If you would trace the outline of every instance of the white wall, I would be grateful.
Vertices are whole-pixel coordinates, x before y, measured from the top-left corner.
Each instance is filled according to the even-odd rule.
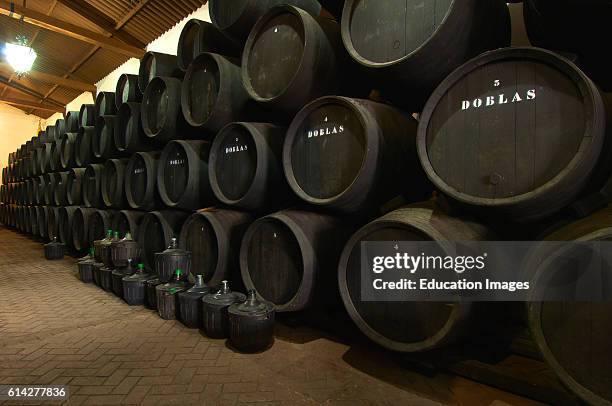
[[[41,120],[38,116],[28,115],[21,110],[0,102],[0,127],[2,130],[0,133],[0,168],[5,168],[8,164],[8,157],[9,153],[14,152],[23,144],[38,133],[38,127]]]
[[[176,55],[179,38],[184,25],[191,19],[197,19],[210,22],[210,18],[208,8],[208,4],[206,4],[187,17],[147,46],[147,51],[153,51]],[[133,74],[137,74],[139,69],[139,60],[132,58],[105,77],[96,84],[98,91],[109,91],[114,92],[116,88],[116,84],[119,76],[125,73]],[[95,102],[93,96],[89,91],[82,94],[68,104],[67,111],[78,111],[82,104],[90,104]],[[58,118],[63,118],[58,112],[45,121],[44,128],[48,125],[53,125]]]

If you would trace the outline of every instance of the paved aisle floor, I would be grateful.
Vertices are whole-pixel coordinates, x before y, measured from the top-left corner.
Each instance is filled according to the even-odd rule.
[[[0,226],[0,384],[64,384],[70,387],[70,404],[167,404],[230,405],[251,403],[277,405],[326,404],[348,405],[433,405],[437,404],[488,405],[530,405],[534,403],[464,379],[441,375],[432,380],[399,368],[386,356],[373,347],[355,348],[324,338],[313,330],[279,326],[275,346],[266,353],[254,355],[238,354],[227,348],[223,340],[212,340],[173,321],[164,321],[153,312],[140,307],[132,307],[91,284],[84,284],[77,279],[75,261],[70,258],[55,262],[45,261],[40,243]]]

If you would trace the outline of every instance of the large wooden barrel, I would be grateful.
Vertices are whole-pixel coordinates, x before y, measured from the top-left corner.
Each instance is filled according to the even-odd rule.
[[[256,23],[248,38],[243,52],[241,68],[244,87],[256,101],[292,115],[307,103],[321,96],[338,93],[343,80],[350,76],[346,63],[348,59],[340,37],[340,27],[335,21],[321,17],[314,17],[303,10],[292,6],[279,6],[271,9]],[[357,87],[358,81],[352,84]]]
[[[59,217],[60,207],[49,207],[47,214],[47,233],[48,239],[53,241],[55,237],[59,239]]]
[[[129,154],[141,151],[148,151],[153,149],[142,128],[141,117],[141,103],[128,102],[122,104],[118,111],[119,123],[119,127],[115,134],[115,146],[120,153],[125,153]]]
[[[162,145],[173,139],[185,139],[197,137],[201,139],[201,135],[185,121],[181,109],[181,91],[182,83],[179,79],[172,77],[160,77],[158,76],[151,79],[144,94],[141,109],[141,116],[143,131],[150,140]]]
[[[421,116],[417,140],[419,158],[429,178],[446,195],[479,213],[506,217],[513,220],[531,220],[553,214],[583,195],[599,190],[610,175],[609,161],[612,141],[606,139],[606,107],[599,91],[588,77],[570,61],[552,52],[534,48],[509,48],[483,54],[467,63],[444,80],[429,100]]]
[[[208,160],[210,148],[210,143],[203,141],[180,141],[176,140],[168,143],[161,153],[158,167],[157,178],[158,191],[163,203],[169,207],[190,210],[211,206],[215,200],[208,177]]]
[[[115,101],[117,110],[117,114],[122,104],[130,102],[137,103],[141,103],[142,99],[142,93],[139,87],[138,82],[138,75],[130,74],[122,74],[119,78],[117,82],[116,90],[115,95]]]
[[[49,166],[49,171],[53,172],[58,171],[62,169],[61,162],[61,138],[57,138],[57,140],[52,143],[51,142]]]
[[[101,116],[105,116],[116,115],[117,108],[115,102],[115,93],[113,92],[101,91],[103,92],[98,92],[95,102],[95,106],[96,118]]]
[[[52,143],[54,140],[55,142],[55,127],[54,125],[50,125],[45,128],[45,143]],[[20,153],[20,149],[18,152]],[[20,155],[19,158],[21,157]]]
[[[54,199],[54,195],[55,185],[57,181],[57,173],[48,173],[43,175],[45,180],[44,197],[44,201],[46,206],[51,206],[55,204]]]
[[[43,174],[49,171],[48,170],[49,162],[51,158],[51,149],[52,143],[43,143],[38,155],[39,173]]]
[[[56,177],[56,181],[54,185],[54,204],[57,206],[64,206],[68,205],[68,197],[67,188],[68,178],[69,172],[58,172]]]
[[[209,179],[212,190],[219,201],[225,204],[242,208],[248,210],[261,210],[279,206],[287,202],[290,192],[282,168],[282,148],[286,132],[286,128],[269,124],[240,122],[229,124],[218,133],[211,147],[209,163]]]
[[[101,160],[106,160],[114,157],[118,155],[118,152],[115,145],[115,135],[119,130],[119,120],[118,116],[112,115],[106,115],[97,117],[94,136],[92,142],[92,152],[95,158]]]
[[[188,213],[181,211],[176,211],[167,210],[163,211],[157,211],[151,212],[145,215],[140,224],[138,234],[138,241],[142,248],[144,253],[143,261],[148,269],[155,269],[154,258],[155,253],[160,253],[170,246],[171,238],[176,238],[179,234],[184,221],[188,217]]]
[[[54,138],[56,141],[60,139],[62,135],[66,132],[66,124],[64,119],[57,119],[55,123],[54,130]]]
[[[43,205],[45,204],[45,193],[47,186],[47,180],[46,175],[41,175],[37,177],[38,181],[38,204]],[[13,184],[9,184],[10,188],[10,193],[11,197],[10,202],[13,203],[14,201],[14,195]]]
[[[205,53],[196,57],[187,70],[182,86],[181,95],[181,106],[184,117],[191,126],[216,133],[226,124],[237,121],[257,121],[258,116],[262,116],[261,110],[247,92],[242,82],[239,61],[216,54],[210,53]]]
[[[91,208],[78,207],[75,211],[73,215],[72,240],[72,246],[78,251],[83,251],[92,247],[92,241],[89,241],[89,224],[91,216],[97,211],[95,209]]]
[[[316,213],[293,210],[285,210],[258,219],[247,230],[242,241],[240,252],[240,268],[243,281],[247,290],[255,289],[261,298],[274,304],[278,312],[302,311],[314,306],[325,306],[338,296],[333,273],[328,271],[336,266],[341,250],[351,231],[336,218]]]
[[[108,230],[112,230],[112,221],[114,216],[114,212],[109,210],[94,210],[89,217],[89,220],[87,226],[87,241],[89,247],[93,246],[93,242],[97,240],[103,239],[108,234]]]
[[[83,204],[87,207],[100,208],[104,207],[101,190],[101,181],[104,165],[100,164],[89,164],[86,168],[82,178],[82,186]]]
[[[29,209],[30,231],[30,233],[34,236],[39,236],[38,223],[38,206],[30,206]]]
[[[204,209],[190,216],[183,225],[179,239],[179,247],[191,253],[192,273],[202,275],[205,283],[209,286],[219,286],[223,280],[228,280],[235,286],[241,284],[238,259],[241,240],[248,226],[253,222],[254,218],[250,214],[237,211],[221,209]]]
[[[209,10],[212,23],[228,35],[242,42],[246,41],[248,36],[256,22],[272,7],[283,4],[288,4],[296,6],[314,15],[319,15],[321,11],[321,5],[315,0],[246,0],[229,2],[221,0],[209,0]]]
[[[594,81],[606,91],[612,91],[612,81],[608,73],[612,67],[606,55],[607,50],[612,46],[612,41],[608,24],[612,19],[612,4],[604,0],[583,1],[579,0],[525,0],[523,10],[525,24],[530,41],[533,45],[557,51],[563,51],[577,54],[579,64],[589,75]]]
[[[138,238],[138,233],[139,227],[143,218],[147,213],[141,211],[127,210],[122,210],[118,212],[114,218],[112,227],[113,231],[118,232],[119,236],[123,237],[129,231],[134,238]]]
[[[365,100],[329,96],[317,100],[304,107],[295,117],[288,130],[283,151],[283,164],[288,183],[296,194],[308,203],[349,212],[356,212],[373,209],[402,193],[411,201],[423,200],[430,193],[431,189],[419,164],[415,146],[417,123],[411,116],[387,105]]]
[[[39,160],[39,155],[41,152],[41,147],[37,147],[33,149],[31,156],[31,169],[30,173],[34,176],[40,175]],[[9,167],[5,167],[7,168],[3,168],[3,182],[5,185],[9,181],[8,177],[9,175],[8,171]]]
[[[402,104],[417,108],[421,107],[433,89],[453,70],[468,60],[485,51],[510,45],[511,27],[509,12],[505,2],[501,0],[440,0],[424,2],[419,0],[374,2],[366,0],[346,0],[342,17],[342,36],[345,46],[352,58],[378,76],[378,84],[383,87]]]
[[[93,154],[92,144],[95,136],[96,130],[95,126],[85,126],[79,128],[78,134],[74,144],[75,160],[76,166],[80,167],[84,167],[89,164],[94,162],[95,158]]]
[[[76,154],[75,143],[79,133],[65,133],[62,137],[60,141],[60,161],[62,169],[70,169],[76,165]]]
[[[110,159],[105,162],[101,175],[101,195],[103,203],[107,207],[116,208],[120,209],[126,207],[125,184],[124,180],[125,176],[125,171],[128,160],[126,159]]]
[[[60,208],[59,212],[58,227],[58,240],[62,243],[66,245],[69,249],[73,251],[77,251],[74,246],[73,239],[74,216],[79,206],[65,206]]]
[[[241,52],[240,45],[228,37],[212,24],[208,22],[196,19],[190,19],[184,26],[179,39],[177,50],[177,59],[178,67],[185,72],[195,57],[205,52],[212,52],[217,54],[238,57]]]
[[[158,52],[149,51],[141,58],[139,69],[139,79],[138,83],[141,91],[144,94],[149,83],[154,77],[162,76],[165,77],[174,77],[182,79],[183,73],[179,68],[177,62],[177,56]]]
[[[469,324],[472,307],[469,302],[442,303],[438,302],[361,301],[361,241],[455,241],[496,240],[489,229],[479,224],[450,217],[431,207],[423,207],[407,207],[392,212],[364,226],[351,237],[343,251],[338,268],[338,278],[341,297],[350,316],[363,333],[380,345],[391,350],[401,352],[416,352],[434,349],[445,345],[463,337],[469,330]]]
[[[65,133],[77,133],[80,126],[79,112],[77,111],[70,111],[66,113],[65,120]]]
[[[68,173],[68,177],[66,183],[66,191],[67,201],[69,205],[80,205],[82,202],[82,180],[85,172],[85,168],[72,168]]]
[[[588,405],[610,405],[612,401],[612,373],[609,362],[612,358],[612,348],[609,344],[609,338],[612,334],[612,305],[608,302],[561,302],[549,301],[528,303],[529,323],[533,338],[544,359],[564,384]],[[560,228],[545,237],[545,241],[612,241],[612,207],[608,207],[590,216]],[[552,265],[546,268],[540,267],[539,271],[553,276],[563,268]],[[610,269],[603,268],[602,273],[602,280],[609,280]],[[552,256],[552,252],[542,253],[541,255]]]
[[[149,210],[149,211],[162,206],[161,198],[159,196],[157,185],[157,174],[160,152],[156,151],[152,152],[137,152],[130,158],[126,167],[125,178],[125,190],[127,202],[132,209]]]
[[[79,114],[79,127],[91,127],[95,126],[96,113],[95,104],[83,104],[80,109]]]
[[[34,195],[34,190],[36,186],[35,184],[35,180],[33,179],[29,179],[25,181],[25,204],[30,205],[31,205],[35,204]]]
[[[37,213],[38,228],[39,236],[44,240],[48,240],[47,230],[47,215],[49,210],[49,206],[38,206]]]

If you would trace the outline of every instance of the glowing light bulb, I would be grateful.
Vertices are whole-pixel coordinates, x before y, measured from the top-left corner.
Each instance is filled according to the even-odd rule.
[[[36,52],[31,48],[27,46],[7,43],[5,45],[4,53],[7,61],[13,68],[17,73],[25,73],[31,70],[33,64],[37,57]]]

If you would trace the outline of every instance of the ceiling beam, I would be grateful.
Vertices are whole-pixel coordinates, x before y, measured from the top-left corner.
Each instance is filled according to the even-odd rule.
[[[0,103],[3,103],[19,107],[23,107],[32,109],[37,110],[49,111],[61,113],[65,113],[65,107],[64,109],[60,107],[45,103],[38,103],[31,101],[2,96],[0,99]]]
[[[45,83],[54,84],[69,88],[83,91],[96,92],[97,89],[95,85],[75,80],[69,79],[54,75],[34,70],[31,70],[22,76],[32,79],[36,81],[40,81]],[[0,62],[0,68],[12,69],[8,64]],[[14,76],[12,80],[18,80],[22,78],[18,76]]]
[[[145,52],[143,49],[126,44],[123,42],[69,23],[19,5],[15,4],[14,9],[13,18],[19,19],[22,15],[25,22],[42,28],[104,48],[131,57],[141,59]],[[9,1],[4,0],[0,0],[0,14],[11,16],[11,5]]]
[[[60,3],[77,13],[103,30],[126,43],[135,47],[142,48],[146,45],[128,33],[120,31],[115,22],[110,20],[107,16],[94,7],[82,0],[59,0]]]
[[[115,25],[115,29],[118,30],[120,29],[128,23],[150,0],[141,0],[137,3],[139,4],[134,5],[130,11]]]
[[[0,76],[0,83],[15,90],[19,92],[27,95],[41,100],[41,103],[46,97],[40,93],[33,90],[26,86],[19,83],[13,82],[9,82],[8,78],[3,77],[5,76]],[[45,99],[50,103],[56,105],[61,108],[63,108],[65,104],[50,98]]]

